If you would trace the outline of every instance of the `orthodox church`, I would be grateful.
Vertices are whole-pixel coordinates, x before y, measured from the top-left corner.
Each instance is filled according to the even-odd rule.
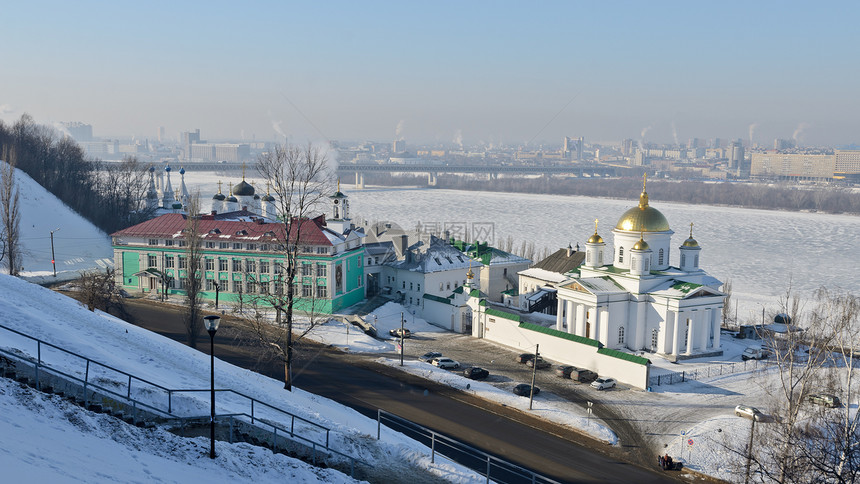
[[[595,219],[595,231],[585,243],[585,260],[567,281],[558,284],[556,330],[596,340],[608,348],[651,351],[665,355],[671,360],[721,353],[719,336],[722,310],[725,294],[719,290],[723,283],[699,268],[701,247],[693,237],[693,223],[690,224],[690,235],[678,248],[678,266],[670,266],[672,231],[666,218],[660,211],[650,206],[644,182],[638,206],[625,211],[613,229],[613,253],[606,252],[606,244],[598,232],[598,221]]]

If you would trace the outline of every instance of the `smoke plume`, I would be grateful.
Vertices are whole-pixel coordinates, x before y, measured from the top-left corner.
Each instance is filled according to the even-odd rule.
[[[795,130],[791,138],[795,141],[795,146],[798,145],[803,133],[806,129],[810,127],[809,123],[801,122]]]
[[[749,142],[750,146],[753,146],[753,140],[755,129],[756,129],[758,125],[757,123],[753,123],[749,125]]]
[[[671,123],[672,133],[674,141],[675,146],[679,146],[679,142],[678,135],[675,123],[673,120]]]
[[[287,136],[282,129],[281,126],[283,122],[282,121],[278,121],[272,120],[272,127],[275,132],[285,140],[287,139]]]
[[[395,140],[399,141],[404,139],[402,135],[405,123],[405,120],[400,120],[397,125],[395,129]]]
[[[462,129],[458,129],[455,133],[454,140],[453,138],[453,143],[457,145],[462,149],[463,145]]]

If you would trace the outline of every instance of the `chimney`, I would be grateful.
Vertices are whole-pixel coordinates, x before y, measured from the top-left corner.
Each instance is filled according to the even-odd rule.
[[[393,240],[396,252],[397,252],[398,259],[405,257],[407,251],[408,243],[408,236],[405,234],[401,234],[403,235],[395,236]]]
[[[570,244],[569,244],[566,250],[566,253],[567,257],[570,257],[572,253],[572,248]]]

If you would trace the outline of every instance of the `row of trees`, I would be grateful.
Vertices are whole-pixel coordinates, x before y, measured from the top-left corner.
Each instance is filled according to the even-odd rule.
[[[672,181],[648,180],[648,191],[652,198],[667,201],[696,204],[739,206],[747,208],[800,211],[811,210],[833,213],[860,213],[860,193],[841,187],[798,187],[794,186],[735,183],[706,183],[694,180]],[[437,188],[443,188],[474,191],[492,191],[572,195],[636,199],[641,191],[641,172],[636,176],[609,179],[595,178],[586,179],[553,177],[525,178],[500,178],[493,180],[478,180],[467,176],[447,175],[438,177]],[[386,174],[368,175],[367,182],[388,185],[421,185],[426,183],[426,177],[411,175],[396,177]]]
[[[131,157],[120,163],[109,163],[87,159],[84,152],[74,140],[59,135],[53,128],[36,124],[30,116],[25,114],[15,124],[8,126],[0,120],[0,154],[3,160],[13,165],[25,173],[67,205],[106,232],[110,233],[144,220],[151,215],[140,211],[140,204],[148,187],[148,166]]]

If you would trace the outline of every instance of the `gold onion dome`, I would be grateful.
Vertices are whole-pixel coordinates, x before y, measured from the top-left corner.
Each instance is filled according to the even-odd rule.
[[[693,223],[691,223],[690,235],[688,239],[687,239],[683,242],[682,247],[699,247],[699,245],[697,241],[693,238],[692,231]]]
[[[627,231],[662,232],[670,230],[669,223],[663,214],[658,210],[649,206],[648,199],[648,195],[645,189],[645,184],[643,180],[643,190],[640,196],[639,205],[628,210],[623,214],[616,225],[616,229]]]
[[[636,250],[641,251],[649,250],[649,245],[644,240],[641,236],[640,239],[633,245],[632,250]]]
[[[598,219],[595,219],[595,231],[594,233],[586,242],[590,244],[600,244],[604,243],[602,237],[598,235],[597,231]]]

